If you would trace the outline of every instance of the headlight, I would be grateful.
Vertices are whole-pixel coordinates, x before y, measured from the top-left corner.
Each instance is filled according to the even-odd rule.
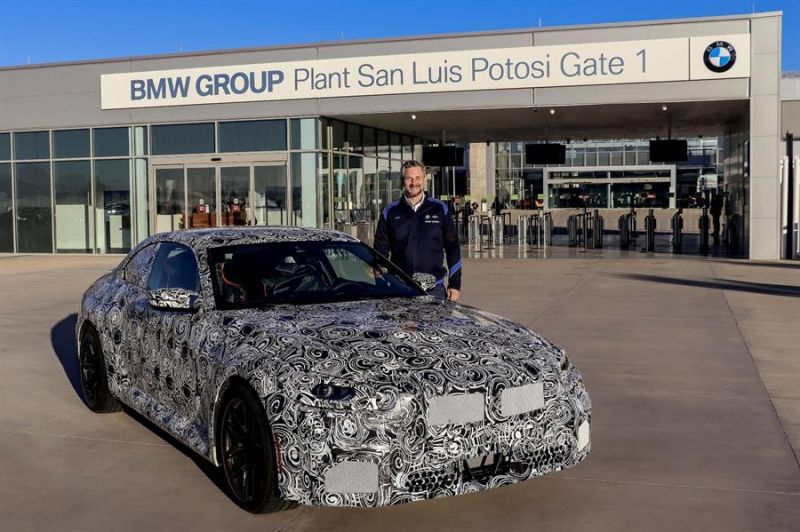
[[[346,401],[356,397],[356,392],[355,388],[334,385],[332,384],[320,383],[312,388],[311,392],[318,399],[330,401]]]

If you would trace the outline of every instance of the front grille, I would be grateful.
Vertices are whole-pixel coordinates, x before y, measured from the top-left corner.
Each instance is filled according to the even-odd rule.
[[[530,459],[538,470],[545,466],[558,465],[563,463],[570,453],[570,447],[566,445],[562,445],[558,446],[547,447],[533,452]]]
[[[447,485],[451,485],[456,481],[455,472],[446,470],[423,470],[410,473],[407,478],[405,485],[406,489],[412,492],[428,492],[433,491]]]

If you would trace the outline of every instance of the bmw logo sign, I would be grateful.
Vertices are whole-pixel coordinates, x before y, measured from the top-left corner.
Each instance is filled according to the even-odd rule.
[[[732,44],[725,41],[717,41],[710,44],[704,51],[704,63],[709,70],[718,73],[722,73],[731,69],[735,63],[736,59],[736,51]]]

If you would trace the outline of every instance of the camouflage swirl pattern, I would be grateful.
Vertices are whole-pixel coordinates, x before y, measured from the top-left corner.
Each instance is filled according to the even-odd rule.
[[[235,379],[246,382],[261,399],[276,443],[280,496],[303,504],[345,506],[379,506],[491,489],[570,467],[584,460],[590,451],[589,430],[591,403],[580,376],[562,350],[515,322],[472,308],[428,296],[222,311],[215,308],[208,257],[209,248],[239,244],[296,241],[355,242],[349,236],[326,230],[290,228],[186,230],[156,235],[138,245],[116,269],[95,282],[83,296],[77,338],[89,323],[99,332],[113,395],[163,428],[209,461],[218,464],[214,424],[225,388]],[[199,312],[191,313],[151,307],[146,279],[159,245],[170,242],[186,245],[194,253],[200,273]],[[352,397],[342,401],[321,400],[311,391],[320,383],[355,391]]]

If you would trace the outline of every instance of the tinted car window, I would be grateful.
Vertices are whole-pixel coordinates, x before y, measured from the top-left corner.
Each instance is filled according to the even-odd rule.
[[[124,279],[128,282],[145,288],[147,284],[148,273],[152,264],[157,246],[156,243],[145,247],[138,251],[128,262],[124,270]]]
[[[346,242],[287,242],[279,243],[252,244],[211,249],[210,254],[213,281],[218,308],[225,309],[253,306],[291,303],[302,304],[420,296],[424,295],[413,282],[396,267],[361,244]]]
[[[182,245],[170,243],[162,243],[159,247],[150,275],[148,286],[151,291],[164,288],[177,288],[194,291],[199,291],[199,277],[197,263],[193,253],[188,247]]]

